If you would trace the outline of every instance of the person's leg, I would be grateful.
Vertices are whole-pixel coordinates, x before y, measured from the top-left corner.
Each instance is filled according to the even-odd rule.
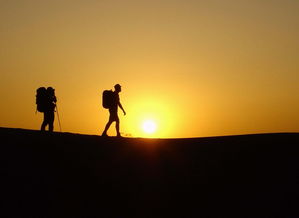
[[[102,136],[107,136],[107,132],[109,128],[113,121],[112,122],[109,118],[109,121],[108,121],[102,134]]]
[[[47,115],[45,111],[43,114],[44,116],[43,121],[41,127],[41,131],[45,131],[45,128],[47,124]]]
[[[116,126],[117,125],[120,125],[118,124],[117,124],[118,120],[119,122],[117,114],[117,109],[111,108],[113,109],[109,109],[109,114],[110,114],[108,123],[107,123],[104,131],[102,135],[103,136],[107,136],[107,132],[111,124],[115,121],[116,121]]]
[[[120,123],[118,118],[117,116],[116,123],[116,127],[115,125],[116,129],[117,135],[119,138],[121,136],[120,131]]]

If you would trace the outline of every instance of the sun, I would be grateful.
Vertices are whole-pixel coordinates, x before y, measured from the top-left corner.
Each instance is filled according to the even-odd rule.
[[[143,122],[142,127],[143,131],[148,134],[152,134],[156,132],[157,128],[157,127],[156,123],[152,120],[147,120]]]

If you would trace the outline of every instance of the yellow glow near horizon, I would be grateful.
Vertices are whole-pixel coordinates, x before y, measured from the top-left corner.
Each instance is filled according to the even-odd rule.
[[[120,96],[123,100],[123,104],[126,108],[127,114],[126,116],[120,116],[121,122],[121,128],[125,135],[127,134],[134,137],[144,137],[159,138],[163,138],[175,133],[175,126],[177,126],[177,120],[173,118],[176,116],[178,110],[171,110],[176,107],[173,99],[166,94],[160,93],[159,95],[153,91],[150,93],[152,94],[148,93],[143,96],[136,96],[136,98],[127,99],[122,96]],[[148,130],[143,130],[143,125],[147,126]],[[153,130],[155,125],[156,127],[155,131]],[[123,91],[123,95],[125,95],[125,91]],[[126,106],[126,99],[128,103]],[[154,131],[151,133],[149,132]]]
[[[157,127],[156,123],[152,120],[145,120],[142,124],[142,128],[144,132],[150,135],[156,132],[157,128]]]

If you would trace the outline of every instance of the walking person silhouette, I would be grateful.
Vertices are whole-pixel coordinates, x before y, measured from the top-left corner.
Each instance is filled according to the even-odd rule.
[[[43,87],[37,89],[36,101],[37,107],[37,111],[44,113],[44,118],[41,127],[41,131],[45,131],[46,126],[48,125],[49,127],[49,132],[53,132],[54,128],[54,121],[55,117],[54,114],[57,100],[55,95],[55,91],[52,87],[48,87],[47,89]]]
[[[119,94],[121,91],[121,86],[118,84],[117,83],[114,87],[114,93],[111,89],[111,91],[104,91],[103,96],[103,106],[108,109],[109,109],[109,119],[102,134],[102,136],[107,136],[107,132],[110,126],[114,121],[116,122],[116,126],[115,126],[117,134],[117,137],[121,137],[120,130],[120,123],[118,115],[118,107],[120,107],[125,115],[126,115],[126,113],[122,106],[122,105],[120,102]]]

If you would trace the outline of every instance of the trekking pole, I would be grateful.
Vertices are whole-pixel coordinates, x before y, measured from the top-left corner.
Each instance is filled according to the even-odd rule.
[[[60,120],[58,110],[57,103],[56,105],[56,111],[59,124],[60,132],[62,132]]]

